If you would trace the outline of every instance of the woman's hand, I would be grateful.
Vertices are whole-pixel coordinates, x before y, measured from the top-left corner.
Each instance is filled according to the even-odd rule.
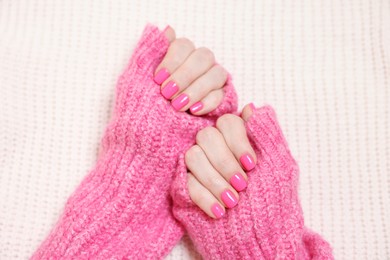
[[[188,174],[188,184],[189,194],[193,202],[212,218],[219,218],[223,216],[225,212],[225,207],[230,208],[234,207],[237,203],[239,197],[238,193],[246,188],[247,184],[247,176],[245,172],[254,169],[256,162],[256,155],[249,142],[244,124],[252,114],[253,104],[250,104],[244,107],[241,117],[231,114],[226,114],[222,116],[217,120],[216,127],[207,127],[198,132],[196,139],[196,145],[192,146],[185,154],[185,162],[190,172]]]
[[[224,93],[222,89],[227,79],[228,74],[224,68],[216,63],[213,52],[204,47],[196,48],[191,41],[185,38],[176,38],[174,30],[168,26],[165,30],[165,34],[170,42],[169,48],[163,60],[156,70],[154,76],[154,81],[161,86],[161,93],[167,100],[171,100],[172,106],[178,111],[185,111],[189,109],[192,114],[197,115],[203,115],[215,109],[222,101]]]

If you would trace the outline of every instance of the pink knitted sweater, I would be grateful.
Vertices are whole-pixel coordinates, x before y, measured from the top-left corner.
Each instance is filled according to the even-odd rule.
[[[247,132],[258,159],[256,167],[248,173],[248,186],[246,190],[240,193],[240,199],[237,206],[228,210],[225,216],[217,220],[210,218],[197,207],[190,199],[187,187],[187,172],[183,157],[181,158],[177,174],[173,183],[171,192],[174,199],[173,211],[175,216],[185,227],[199,252],[207,259],[333,259],[332,252],[330,245],[318,235],[305,227],[302,210],[298,198],[298,167],[290,152],[273,110],[270,106],[265,106],[255,110],[246,125]]]
[[[196,134],[200,129],[213,124],[220,115],[237,110],[237,98],[229,78],[225,87],[225,98],[216,110],[203,117],[196,117],[184,112],[178,112],[162,97],[159,86],[153,80],[153,73],[166,53],[169,43],[163,33],[155,26],[147,26],[133,54],[127,67],[117,83],[117,93],[113,119],[107,128],[102,141],[102,152],[95,167],[86,177],[67,202],[63,213],[53,230],[34,254],[32,259],[140,259],[161,258],[167,254],[180,239],[184,232],[182,227],[174,218],[171,212],[172,203],[169,191],[178,161],[178,155],[184,153],[194,142]]]
[[[116,101],[113,119],[107,128],[102,143],[102,152],[94,169],[89,173],[69,199],[57,224],[32,257],[32,259],[155,259],[164,257],[179,240],[186,228],[199,251],[208,259],[266,259],[306,258],[318,256],[331,259],[330,246],[318,236],[304,228],[302,214],[297,197],[297,167],[274,120],[264,120],[263,112],[270,109],[262,109],[255,113],[247,126],[259,159],[259,164],[249,175],[248,191],[243,192],[238,206],[230,211],[221,220],[212,220],[191,202],[188,196],[186,184],[186,170],[182,154],[194,143],[196,133],[205,126],[212,125],[221,114],[237,112],[237,99],[229,77],[225,87],[225,97],[220,106],[206,116],[197,117],[181,112],[176,112],[160,93],[160,88],[152,80],[154,70],[161,61],[169,44],[163,33],[153,26],[147,26],[133,54],[128,66],[118,81]]]

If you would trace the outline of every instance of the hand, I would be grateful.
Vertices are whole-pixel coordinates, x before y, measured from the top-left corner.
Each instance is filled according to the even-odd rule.
[[[218,118],[215,128],[210,126],[203,129],[198,132],[196,138],[196,145],[192,146],[185,154],[185,162],[190,172],[188,174],[188,189],[191,200],[212,218],[219,218],[223,216],[225,212],[225,207],[230,208],[234,207],[237,203],[239,197],[238,193],[246,188],[247,184],[247,176],[245,172],[253,169],[256,163],[256,155],[249,142],[245,128],[244,123],[252,113],[253,104],[249,104],[243,109],[242,118],[232,114],[226,114]]]
[[[167,100],[171,100],[172,106],[178,111],[185,111],[189,109],[193,115],[203,115],[215,109],[222,101],[224,95],[222,89],[227,79],[228,74],[224,68],[216,63],[213,52],[204,47],[196,48],[192,42],[185,38],[176,38],[174,30],[168,26],[164,32],[170,43],[169,48],[164,58],[157,68],[154,75],[154,81],[161,86],[161,93]]]
[[[97,163],[69,199],[62,215],[56,226],[31,259],[109,259],[132,259],[136,256],[142,259],[162,259],[183,235],[183,230],[171,213],[172,203],[169,192],[176,169],[179,153],[182,157],[185,151],[192,145],[197,132],[206,127],[215,124],[216,119],[223,114],[236,112],[237,100],[231,81],[228,79],[223,89],[224,97],[219,106],[205,117],[195,117],[188,114],[175,111],[161,95],[159,86],[151,80],[153,73],[162,60],[170,45],[164,34],[156,26],[148,25],[145,29],[126,68],[118,80],[116,88],[116,96],[112,119],[106,130],[103,138],[102,151]]]
[[[208,194],[208,190],[199,185],[203,189],[193,194],[193,183],[188,182],[191,178],[187,171],[183,154],[180,158],[175,178],[172,183],[170,192],[173,204],[172,211],[176,219],[183,225],[197,250],[204,259],[333,259],[331,247],[324,239],[304,226],[304,220],[298,194],[299,168],[289,149],[288,145],[277,119],[275,111],[269,106],[264,106],[248,112],[249,106],[246,106],[242,114],[248,137],[257,156],[256,166],[248,174],[248,185],[245,191],[240,194],[240,201],[237,206],[229,210],[223,218],[216,220],[209,217],[193,202],[194,194],[206,201],[213,198]]]

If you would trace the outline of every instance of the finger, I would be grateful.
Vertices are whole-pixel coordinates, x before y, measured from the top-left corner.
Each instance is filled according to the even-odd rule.
[[[209,116],[216,119],[221,116],[227,113],[235,113],[237,110],[238,102],[237,98],[238,100],[237,94],[232,83],[232,78],[230,74],[228,74],[228,78],[225,84],[222,89],[222,101],[218,102],[216,107],[212,110],[207,113],[207,116]]]
[[[168,25],[164,30],[163,32],[166,37],[169,41],[171,44],[173,41],[176,37],[174,29]]]
[[[205,48],[200,48],[191,53],[191,54],[185,61],[162,85],[162,92],[163,96],[167,99],[173,99],[179,95],[181,96],[176,101],[171,103],[176,110],[179,110],[189,103],[189,98],[183,94],[179,94],[186,88],[194,81],[199,77],[205,73],[213,66],[214,62],[214,55],[209,49]],[[186,102],[182,102],[182,98],[186,100]]]
[[[222,217],[225,213],[225,209],[209,190],[204,187],[191,173],[188,173],[188,189],[189,195],[192,201],[201,209],[208,215],[213,218],[218,219]]]
[[[208,160],[211,164],[224,178],[227,181],[238,191],[241,191],[245,189],[247,185],[246,181],[247,177],[245,173],[225,142],[224,138],[220,132],[216,128],[212,127],[207,127],[198,132],[196,139],[197,144],[201,147],[207,157]]]
[[[179,110],[184,111],[192,107],[191,112],[195,113],[201,110],[203,105],[204,104],[200,101],[204,98],[211,92],[214,90],[219,89],[223,87],[227,79],[227,73],[223,67],[219,65],[215,65],[209,69],[206,73],[202,75],[193,82],[190,86],[185,89],[182,93],[188,96],[189,102]],[[175,103],[175,100],[171,101]],[[192,106],[195,104],[194,108]]]
[[[193,104],[190,108],[190,112],[194,115],[203,115],[208,113],[212,111],[218,107],[222,101],[224,97],[224,90],[222,89],[218,89],[212,91],[204,98],[200,101]]]
[[[172,73],[180,66],[195,49],[194,44],[189,40],[185,38],[178,38],[173,41],[170,45],[168,49],[167,53],[164,58],[155,71],[154,80],[156,83],[160,85],[169,78]]]
[[[245,122],[249,120],[249,118],[252,116],[254,109],[255,111],[255,107],[253,103],[250,103],[246,105],[243,109],[241,115],[241,117]]]
[[[226,143],[230,150],[234,155],[237,160],[239,160],[243,168],[248,171],[254,169],[256,162],[256,156],[254,151],[250,144],[242,118],[232,114],[226,114],[218,118],[216,125],[217,129],[221,132]]]
[[[187,167],[200,183],[216,197],[225,207],[232,208],[237,204],[238,200],[238,194],[227,182],[214,168],[210,163],[207,158],[203,150],[197,145],[195,145],[188,150],[185,155],[185,160]]]

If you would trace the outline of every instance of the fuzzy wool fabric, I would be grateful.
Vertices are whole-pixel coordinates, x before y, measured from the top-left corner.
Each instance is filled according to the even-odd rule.
[[[202,117],[193,116],[185,112],[176,112],[168,101],[163,98],[160,92],[160,86],[153,82],[154,71],[166,53],[169,43],[162,32],[155,26],[147,25],[127,67],[117,83],[117,94],[113,118],[106,130],[102,143],[102,151],[95,168],[88,175],[69,199],[60,220],[50,234],[34,254],[32,259],[154,259],[167,255],[183,235],[183,229],[172,216],[169,190],[178,161],[178,156],[192,145],[199,130],[214,123],[218,116],[237,109],[237,98],[231,83],[230,76],[224,88],[225,92],[224,100],[217,109]]]
[[[276,109],[281,126],[301,172],[299,192],[306,225],[323,235],[332,246],[337,260],[377,260],[390,259],[390,31],[390,0],[352,0],[335,1],[285,0],[252,0],[240,1],[206,0],[189,1],[177,0],[162,1],[152,0],[133,1],[125,0],[0,0],[0,259],[13,260],[28,259],[42,242],[58,219],[68,198],[96,163],[101,138],[112,114],[116,84],[119,74],[125,69],[144,25],[150,21],[163,29],[168,23],[175,29],[177,37],[188,37],[197,47],[206,46],[214,52],[217,60],[230,72],[234,73],[234,85],[239,97],[239,108],[250,102],[257,104],[272,104]],[[200,259],[186,236],[166,258],[170,260]]]
[[[303,214],[298,196],[298,165],[292,156],[276,118],[274,110],[268,105],[255,110],[246,125],[247,132],[258,158],[256,167],[248,173],[248,186],[246,190],[240,193],[240,199],[237,206],[227,211],[225,216],[220,219],[212,219],[199,209],[190,199],[187,187],[187,171],[182,157],[178,172],[172,187],[172,196],[174,200],[173,212],[175,216],[185,227],[198,250],[205,259],[333,259],[331,247],[322,237],[306,228],[304,224]]]

